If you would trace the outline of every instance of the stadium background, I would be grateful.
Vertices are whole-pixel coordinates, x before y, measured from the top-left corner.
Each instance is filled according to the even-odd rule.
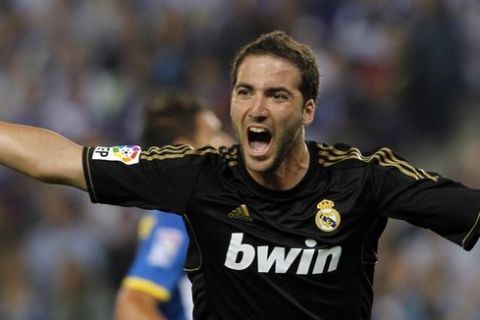
[[[237,48],[264,32],[280,28],[312,46],[318,56],[322,75],[316,123],[308,131],[308,137],[328,142],[345,142],[366,149],[387,144],[416,165],[462,181],[471,187],[480,187],[480,2],[473,0],[444,1],[436,0],[354,1],[304,0],[81,0],[2,0],[0,4],[0,119],[48,127],[80,143],[107,145],[136,142],[141,124],[141,106],[146,96],[153,91],[185,90],[209,104],[220,116],[229,131],[229,64]],[[0,167],[0,319],[12,320],[109,319],[115,291],[133,253],[138,210],[90,204],[87,194],[71,189],[40,184]],[[467,253],[429,231],[414,228],[402,222],[390,222],[382,240],[375,284],[374,320],[480,319],[480,249]]]

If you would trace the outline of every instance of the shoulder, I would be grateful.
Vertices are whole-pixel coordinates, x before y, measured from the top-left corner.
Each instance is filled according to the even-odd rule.
[[[168,145],[159,147],[157,146],[153,146],[141,152],[140,159],[145,160],[152,160],[183,159],[193,159],[210,160],[214,159],[225,162],[229,165],[234,165],[238,163],[239,152],[238,149],[238,145],[228,146],[223,146],[216,148],[209,145],[198,148],[194,148],[187,144],[182,144],[180,145]]]
[[[331,144],[323,143],[315,143],[315,149],[318,153],[318,162],[320,166],[325,167],[346,167],[344,166],[352,167],[376,165],[380,165],[380,166],[405,163],[408,161],[387,147],[382,147],[367,151],[363,151],[356,147],[342,143]]]
[[[319,164],[325,167],[328,167],[340,164],[344,162],[362,164],[377,163],[387,161],[387,159],[392,160],[397,160],[406,161],[404,159],[393,152],[390,148],[384,147],[368,151],[363,151],[356,147],[341,143],[334,144],[320,143],[316,143],[315,147],[318,153],[319,159]]]
[[[191,145],[185,144],[180,144],[178,145],[152,146],[146,149],[141,152],[140,159],[145,160],[164,160],[169,159],[182,158],[194,156],[204,156],[217,153],[216,149],[212,147],[207,146],[202,148],[194,149]]]
[[[387,147],[381,147],[367,151],[362,151],[356,147],[341,143],[335,144],[317,143],[316,147],[318,151],[319,165],[326,167],[348,168],[357,167],[366,167],[397,172],[417,180],[426,178],[434,180],[438,179],[438,175],[415,167],[405,158]]]
[[[239,145],[233,145],[228,147],[224,146],[218,148],[218,153],[225,163],[230,167],[238,165],[239,161],[240,154],[239,149]]]

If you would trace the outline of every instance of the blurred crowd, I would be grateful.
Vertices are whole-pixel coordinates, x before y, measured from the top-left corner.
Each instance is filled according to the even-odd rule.
[[[0,5],[0,119],[50,128],[81,144],[94,145],[132,144],[137,141],[142,122],[142,106],[152,92],[186,91],[213,108],[229,131],[230,62],[239,47],[265,32],[281,29],[311,46],[317,55],[321,71],[321,85],[315,123],[308,129],[308,138],[330,143],[344,142],[366,150],[385,145],[391,147],[416,165],[458,180],[472,187],[480,187],[480,21],[480,2],[476,0],[397,0],[393,1],[315,0],[1,0]],[[4,168],[0,168],[0,319],[17,320],[110,319],[114,294],[134,252],[136,224],[141,210],[90,204],[88,196],[82,192],[32,181]],[[469,253],[426,230],[418,229],[402,222],[391,221],[381,241],[375,281],[373,320],[469,320],[480,319],[480,250],[475,248]]]

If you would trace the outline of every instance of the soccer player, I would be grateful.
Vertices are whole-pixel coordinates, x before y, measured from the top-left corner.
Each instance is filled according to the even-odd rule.
[[[480,192],[434,173],[417,168],[386,147],[368,153],[344,144],[333,145],[305,140],[305,127],[313,122],[319,85],[319,73],[315,57],[309,47],[279,31],[263,35],[240,50],[232,66],[231,118],[239,143],[228,147],[195,149],[187,145],[155,147],[144,150],[137,146],[81,147],[47,130],[4,123],[0,127],[0,163],[43,181],[67,184],[88,191],[93,202],[171,211],[183,215],[190,227],[189,236],[198,249],[198,272],[191,274],[194,297],[194,318],[203,319],[369,319],[373,300],[372,285],[378,240],[389,218],[403,219],[417,226],[430,229],[467,250],[473,247],[479,236]]]
[[[134,261],[118,292],[115,308],[115,320],[160,320],[164,319],[175,320],[190,319],[192,302],[191,289],[183,269],[189,242],[187,233],[181,216],[157,211],[150,211],[143,216],[139,224],[139,244]],[[209,110],[196,101],[181,94],[172,94],[163,96],[155,96],[148,101],[144,114],[144,126],[142,138],[143,144],[147,146],[161,145],[187,144],[196,147],[207,145],[217,145],[222,142],[231,142],[230,137],[221,130],[220,120]]]

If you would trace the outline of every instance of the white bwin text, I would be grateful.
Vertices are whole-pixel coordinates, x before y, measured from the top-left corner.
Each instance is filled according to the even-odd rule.
[[[319,274],[333,271],[337,269],[342,250],[340,246],[336,246],[328,249],[314,249],[316,241],[312,239],[306,239],[305,244],[308,248],[292,248],[288,249],[284,247],[273,247],[269,255],[269,246],[257,246],[256,251],[254,246],[242,242],[244,233],[232,233],[230,242],[224,265],[229,268],[235,270],[243,270],[249,267],[254,261],[256,252],[257,258],[257,266],[258,272],[267,273],[274,267],[274,273],[286,273],[298,257],[300,256],[297,269],[295,274],[304,275],[309,274],[313,262],[313,269],[310,274]],[[317,253],[315,261],[314,259],[315,253]]]

